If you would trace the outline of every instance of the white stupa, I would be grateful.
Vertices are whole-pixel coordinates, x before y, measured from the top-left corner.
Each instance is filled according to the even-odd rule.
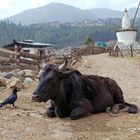
[[[130,54],[133,49],[133,53],[134,55],[139,52],[136,51],[140,49],[140,45],[139,44],[136,40],[137,33],[137,29],[132,28],[131,25],[129,17],[127,11],[127,9],[125,9],[122,20],[122,29],[117,30],[116,33],[117,38],[117,42],[114,47],[114,51],[118,46],[119,50],[122,52],[122,55],[130,55]]]

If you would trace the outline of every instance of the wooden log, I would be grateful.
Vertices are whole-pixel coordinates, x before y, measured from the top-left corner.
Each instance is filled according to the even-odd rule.
[[[13,58],[0,57],[0,64],[8,64],[15,63],[17,61]]]
[[[23,57],[28,58],[39,60],[40,58],[40,57],[34,54],[30,54],[25,52],[20,52],[12,51],[4,49],[0,49],[0,52],[8,54],[13,54],[14,55]]]
[[[10,54],[19,55],[19,53],[9,50],[3,49],[0,48],[0,52],[6,53]]]
[[[34,70],[38,70],[38,67],[31,66],[23,65],[0,65],[0,71],[11,71],[15,69],[21,69],[22,70],[27,69]]]
[[[0,52],[0,57],[1,57],[14,58],[15,58],[15,54],[11,54],[4,52]]]
[[[47,55],[43,55],[42,54],[41,59],[46,59],[50,57]]]
[[[20,56],[22,57],[29,58],[37,60],[40,60],[40,57],[34,54],[30,54],[25,52],[20,52]]]
[[[39,65],[39,62],[35,60],[22,59],[20,59],[20,63],[23,63],[35,65]]]
[[[0,57],[0,64],[9,64],[9,65],[13,63],[16,63],[16,59],[14,58],[12,58]],[[34,60],[20,59],[19,62],[22,63],[35,65],[39,65],[39,63],[38,62]]]

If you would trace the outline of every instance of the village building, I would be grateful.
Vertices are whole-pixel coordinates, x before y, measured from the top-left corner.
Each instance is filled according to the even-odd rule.
[[[20,51],[23,52],[28,52],[26,53],[41,55],[39,56],[51,53],[55,53],[54,47],[56,46],[52,44],[48,44],[35,42],[32,40],[27,40],[19,41],[13,40],[13,43],[8,44],[4,46],[2,46],[2,48],[10,50],[14,50],[18,52]]]

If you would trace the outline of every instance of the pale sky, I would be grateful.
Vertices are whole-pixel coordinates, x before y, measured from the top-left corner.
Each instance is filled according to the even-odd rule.
[[[137,6],[139,2],[138,0],[0,0],[0,19],[8,17],[16,14],[26,10],[38,7],[40,7],[53,2],[60,3],[62,3],[74,6],[81,9],[101,8],[108,8],[116,10],[120,10],[122,11],[126,8],[128,8],[137,7]]]

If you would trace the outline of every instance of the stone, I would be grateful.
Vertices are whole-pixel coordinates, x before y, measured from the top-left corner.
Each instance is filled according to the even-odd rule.
[[[24,82],[25,84],[30,83],[34,82],[33,81],[30,77],[26,77],[28,78],[25,78]]]
[[[12,73],[6,73],[4,76],[4,78],[10,79],[10,78],[14,77],[14,74]]]
[[[6,86],[6,78],[5,78],[2,76],[0,76],[0,85],[2,86]]]
[[[19,78],[13,77],[12,78],[7,80],[6,82],[7,88],[11,88],[15,86],[18,88],[23,88],[23,84],[22,84],[21,80],[17,79]]]
[[[15,76],[18,77],[25,77],[26,72],[24,71],[20,71],[16,73]]]

